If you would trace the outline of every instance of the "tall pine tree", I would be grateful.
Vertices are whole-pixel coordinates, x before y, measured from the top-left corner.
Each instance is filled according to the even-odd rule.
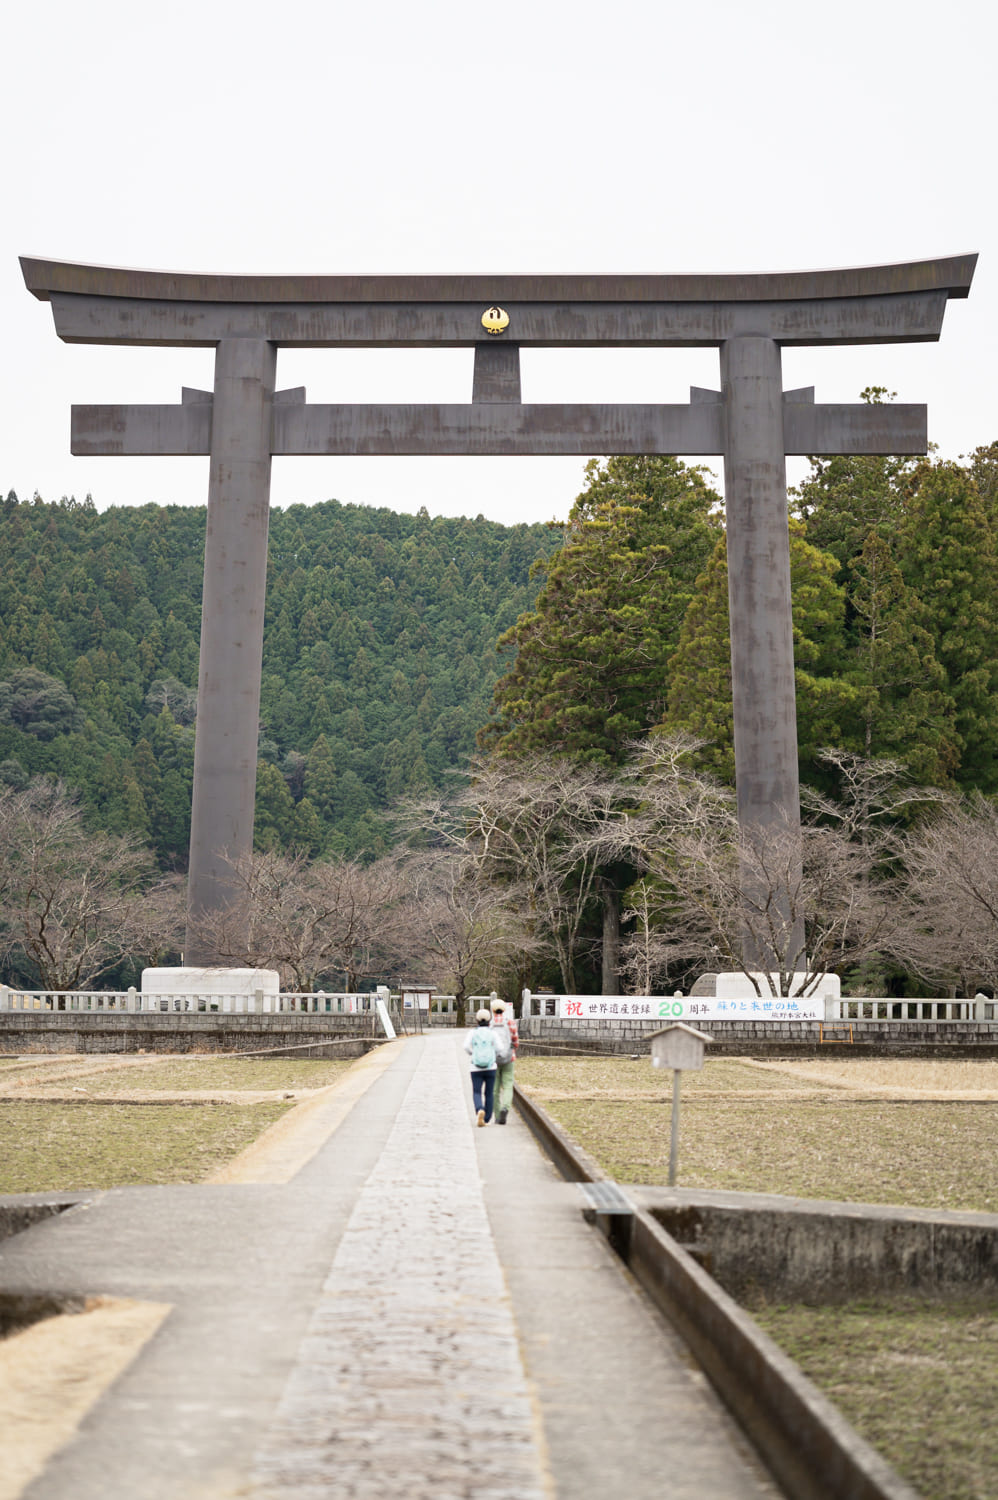
[[[504,755],[545,750],[585,760],[619,763],[632,739],[647,733],[663,712],[668,692],[668,667],[697,578],[706,563],[719,529],[719,497],[707,484],[702,471],[669,457],[617,457],[587,464],[587,486],[572,508],[561,550],[535,566],[544,581],[534,610],[522,616],[500,640],[500,648],[516,648],[515,662],[495,688],[495,718],[479,737],[482,747]]]
[[[925,623],[933,638],[936,658],[946,673],[946,689],[952,700],[961,752],[957,778],[960,784],[987,792],[998,790],[998,623],[994,602],[998,595],[998,540],[993,513],[982,498],[971,472],[956,463],[928,462],[921,468],[896,539],[896,556],[906,584],[926,608]]]
[[[912,779],[925,785],[949,781],[960,759],[955,724],[955,704],[946,689],[946,674],[935,654],[935,643],[927,624],[929,612],[905,583],[885,538],[875,529],[868,536],[860,554],[850,560],[852,627],[852,668],[848,674],[858,690],[855,731],[847,737],[847,745],[867,757],[886,756],[903,760]]]

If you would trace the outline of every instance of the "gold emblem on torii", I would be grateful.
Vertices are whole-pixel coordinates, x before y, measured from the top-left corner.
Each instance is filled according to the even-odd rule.
[[[489,335],[498,336],[505,332],[510,322],[508,313],[499,306],[493,305],[484,312],[481,319],[482,326]]]

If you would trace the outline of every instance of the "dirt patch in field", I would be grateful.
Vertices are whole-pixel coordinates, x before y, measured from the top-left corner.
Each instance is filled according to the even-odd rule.
[[[811,1086],[833,1088],[866,1095],[915,1099],[937,1099],[998,1100],[998,1059],[966,1059],[954,1060],[869,1058],[859,1059],[811,1060],[768,1062],[751,1059],[743,1059],[743,1066],[769,1074],[777,1074]]]
[[[352,1066],[349,1060],[221,1057],[217,1055],[159,1055],[144,1057],[99,1056],[76,1059],[23,1059],[0,1066],[0,1099],[51,1098],[80,1094],[93,1097],[108,1095],[146,1099],[158,1095],[190,1095],[205,1098],[280,1097],[289,1092],[304,1093],[324,1088],[337,1081]]]
[[[169,1311],[167,1305],[101,1298],[91,1300],[82,1313],[52,1317],[0,1341],[0,1386],[4,1393],[0,1408],[0,1500],[16,1500],[26,1486],[41,1473],[52,1454],[70,1438],[101,1393],[117,1378],[158,1328]]]

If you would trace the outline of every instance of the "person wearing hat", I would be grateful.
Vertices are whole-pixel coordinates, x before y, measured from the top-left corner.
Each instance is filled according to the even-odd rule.
[[[476,1014],[476,1027],[469,1031],[464,1042],[464,1049],[471,1057],[471,1078],[473,1102],[479,1128],[488,1124],[492,1118],[497,1069],[495,1040],[490,1025],[490,1012],[482,1008]]]
[[[494,1033],[497,1066],[495,1110],[497,1123],[504,1125],[512,1106],[515,1058],[518,1046],[518,1028],[512,1009],[507,1007],[502,1000],[494,997],[491,1002],[491,1029]]]

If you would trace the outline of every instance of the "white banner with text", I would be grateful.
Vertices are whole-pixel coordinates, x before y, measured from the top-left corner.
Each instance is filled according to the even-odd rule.
[[[616,997],[568,995],[557,996],[535,995],[532,999],[532,1010],[541,1016],[554,1015],[561,1019],[577,1019],[622,1022],[657,1020],[664,1024],[679,1020],[691,1023],[713,1020],[789,1021],[824,1020],[824,996],[805,997],[797,996],[779,998],[754,996],[733,998],[644,996]]]

